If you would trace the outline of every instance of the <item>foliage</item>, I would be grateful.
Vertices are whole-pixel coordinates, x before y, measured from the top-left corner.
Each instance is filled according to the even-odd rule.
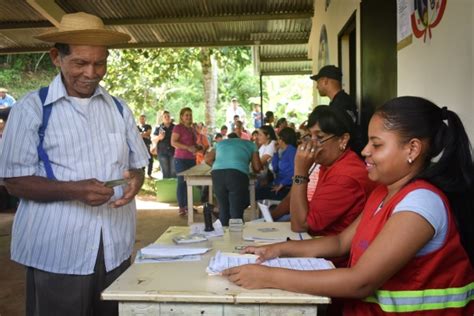
[[[164,109],[168,110],[177,121],[180,109],[187,106],[192,107],[195,121],[204,121],[204,102],[203,77],[199,57],[199,49],[195,48],[177,49],[143,49],[111,51],[108,62],[108,74],[104,80],[106,88],[113,94],[126,100],[137,115],[143,113],[147,115],[149,122],[154,123],[158,112]],[[238,97],[245,108],[250,111],[250,105],[247,100],[249,97],[259,95],[257,79],[251,74],[251,49],[238,47],[228,47],[210,50],[218,62],[219,68],[218,78],[219,78],[217,114],[220,119],[220,110],[227,106],[232,96]],[[218,124],[222,123],[218,120]]]
[[[10,94],[17,99],[21,98],[28,92],[39,88],[39,87],[48,85],[53,77],[57,74],[57,71],[51,62],[47,53],[38,53],[36,54],[26,54],[4,55],[0,55],[0,87],[4,87],[8,89]]]
[[[154,124],[157,113],[166,108],[176,120],[180,109],[187,106],[193,109],[194,121],[203,123],[205,116],[203,77],[198,48],[183,48],[177,49],[161,48],[155,49],[111,50],[108,60],[108,72],[102,84],[114,95],[123,98],[131,107],[135,114],[146,113],[149,123]],[[210,48],[218,64],[218,99],[216,107],[216,128],[224,123],[226,110],[232,97],[236,97],[250,118],[253,102],[260,102],[259,78],[253,72],[251,50],[245,47]],[[305,120],[311,108],[312,100],[312,81],[306,76],[276,76],[272,77],[263,77],[263,111],[272,110],[277,117],[285,117],[297,124]],[[57,72],[51,62],[47,53],[31,54],[5,55],[0,56],[0,86],[8,88],[13,96],[18,99],[27,92],[49,84]]]

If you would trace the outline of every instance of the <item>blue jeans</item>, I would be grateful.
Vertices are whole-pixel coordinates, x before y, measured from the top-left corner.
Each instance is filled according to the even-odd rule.
[[[158,153],[158,158],[161,170],[163,175],[163,179],[170,178],[174,178],[176,177],[175,164],[173,155],[167,154],[169,153],[163,153],[165,154]]]
[[[177,179],[178,179],[177,184],[177,196],[178,204],[180,208],[184,208],[187,207],[187,196],[186,183],[183,176],[178,176]],[[196,163],[195,159],[186,159],[174,158],[175,163],[175,167],[176,173],[179,173],[189,169],[194,166],[196,165]],[[191,211],[193,210],[188,210]]]

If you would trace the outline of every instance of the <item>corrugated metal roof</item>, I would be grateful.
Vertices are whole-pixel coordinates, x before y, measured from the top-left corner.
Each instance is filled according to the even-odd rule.
[[[311,73],[311,62],[307,59],[308,43],[313,13],[313,0],[145,0],[99,0],[93,1],[71,0],[41,0],[45,10],[57,7],[66,13],[82,11],[97,15],[103,19],[107,27],[130,34],[132,38],[131,42],[117,48],[163,47],[205,47],[228,46],[253,46],[254,59],[258,65],[257,70],[260,74]],[[49,46],[43,42],[33,39],[33,35],[44,32],[54,26],[24,0],[13,1],[0,0],[0,53],[8,53],[46,50]]]

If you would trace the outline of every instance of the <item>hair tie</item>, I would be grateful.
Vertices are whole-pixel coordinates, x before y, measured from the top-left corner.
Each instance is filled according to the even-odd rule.
[[[445,106],[441,108],[441,119],[443,120],[447,120],[448,118],[448,108]]]

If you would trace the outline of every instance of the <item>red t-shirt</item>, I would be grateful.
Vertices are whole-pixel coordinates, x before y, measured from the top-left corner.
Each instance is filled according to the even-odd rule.
[[[321,166],[319,172],[319,178],[315,191],[309,204],[309,209],[307,217],[308,231],[311,235],[316,235],[321,236],[338,234],[353,222],[362,211],[366,201],[371,192],[375,187],[375,183],[369,180],[367,170],[365,164],[352,150],[348,150],[330,167]]]

